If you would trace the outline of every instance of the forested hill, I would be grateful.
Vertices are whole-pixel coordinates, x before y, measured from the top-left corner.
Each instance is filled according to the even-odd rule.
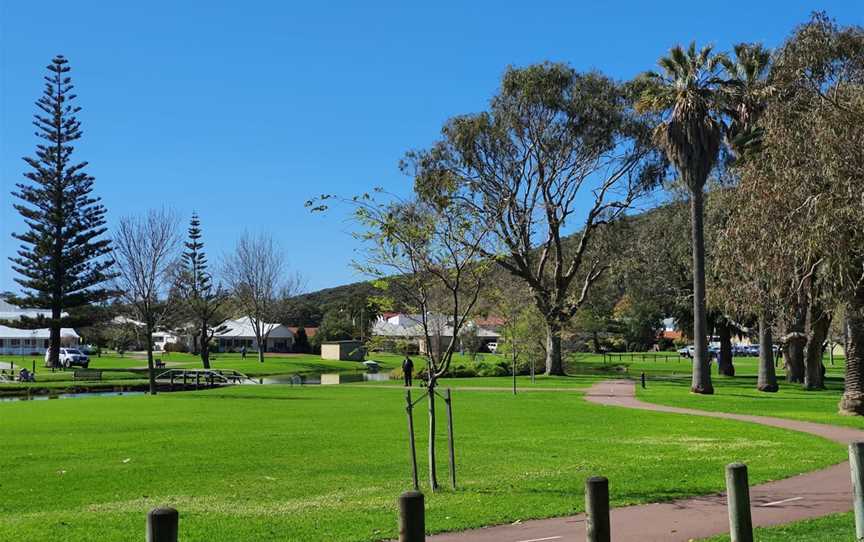
[[[627,218],[621,222],[618,228],[623,239],[616,250],[609,252],[617,261],[624,261],[625,255],[633,250],[645,249],[645,243],[657,246],[656,258],[679,260],[683,257],[682,266],[689,265],[686,250],[688,246],[689,228],[687,224],[686,205],[679,201],[674,203],[664,205]],[[314,326],[319,324],[323,314],[332,309],[355,309],[369,297],[381,296],[382,292],[378,290],[369,282],[357,282],[325,289],[300,295],[293,298],[285,314],[286,324]],[[490,282],[501,287],[511,286],[518,287],[519,282],[499,266],[493,266]],[[578,232],[564,238],[564,249],[574,246],[578,238]],[[481,312],[494,312],[485,300],[481,300],[477,309]],[[668,252],[672,245],[684,249],[684,253],[671,255]],[[400,310],[399,300],[395,300],[395,310]],[[666,261],[670,268],[675,267],[672,262]],[[708,200],[714,199],[714,193]]]

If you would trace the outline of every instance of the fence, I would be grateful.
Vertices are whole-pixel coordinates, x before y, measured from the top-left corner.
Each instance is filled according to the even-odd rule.
[[[732,542],[754,542],[747,467],[742,463],[728,464],[725,471],[730,538]],[[587,479],[585,490],[586,542],[611,542],[611,530],[608,481],[605,477],[595,476]],[[398,497],[399,518],[398,522],[399,542],[425,542],[425,505],[423,492],[409,490]],[[864,540],[864,442],[854,442],[849,445],[849,457],[852,477],[856,540]],[[158,508],[147,513],[146,542],[177,542],[179,534],[179,512],[172,508]]]

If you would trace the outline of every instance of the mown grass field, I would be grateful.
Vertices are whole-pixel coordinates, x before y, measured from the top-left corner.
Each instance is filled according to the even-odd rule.
[[[187,393],[0,404],[0,434],[5,468],[0,480],[0,540],[140,540],[145,511],[157,505],[172,505],[180,509],[183,540],[377,540],[395,536],[395,497],[410,485],[402,394],[398,390],[348,387],[247,386]],[[625,410],[586,403],[579,393],[536,392],[513,396],[505,392],[456,391],[454,403],[460,489],[428,496],[427,528],[435,532],[579,512],[582,508],[584,478],[597,473],[610,477],[614,506],[713,492],[723,487],[723,466],[733,460],[747,461],[753,484],[815,469],[844,460],[844,447],[811,436],[730,421]],[[425,416],[416,415],[423,479]],[[446,480],[446,448],[441,446],[440,478]]]
[[[784,542],[795,541],[818,542],[855,542],[855,534],[854,517],[852,513],[846,513],[827,516],[822,518],[797,522],[785,525],[765,528],[758,528],[754,530],[754,538],[760,542]],[[728,535],[705,539],[705,542],[726,542],[731,539]]]

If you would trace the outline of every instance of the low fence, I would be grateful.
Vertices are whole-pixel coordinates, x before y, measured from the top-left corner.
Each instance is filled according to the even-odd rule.
[[[725,473],[730,538],[732,542],[754,542],[747,466],[741,462],[727,465]],[[605,477],[596,476],[586,479],[585,495],[586,542],[611,542],[611,530],[608,481]],[[426,540],[424,494],[418,491],[408,491],[398,496],[399,523],[399,542],[422,542]],[[856,540],[864,540],[864,442],[854,442],[849,445],[850,466],[852,477]],[[172,508],[156,508],[147,514],[146,537],[147,542],[177,542],[179,534],[179,512]]]

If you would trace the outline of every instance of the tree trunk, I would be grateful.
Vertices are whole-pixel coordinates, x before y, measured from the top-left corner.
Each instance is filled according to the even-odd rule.
[[[264,355],[266,348],[266,344],[267,338],[260,339],[262,338],[257,338],[258,344],[258,359],[259,363],[264,363]]]
[[[776,376],[773,351],[773,341],[770,320],[764,309],[759,316],[759,362],[757,384],[757,390],[765,392],[777,392],[779,389]]]
[[[594,353],[597,354],[601,353],[601,346],[599,340],[599,336],[597,331],[593,331],[592,338]]]
[[[706,290],[705,266],[704,229],[704,193],[700,190],[691,191],[691,235],[693,266],[693,304],[694,318],[693,333],[695,351],[692,366],[692,378],[691,391],[700,394],[713,394],[714,390],[711,381],[707,339]]]
[[[845,389],[839,405],[840,413],[854,415],[864,415],[864,288],[859,287],[847,304],[846,311],[846,322],[845,326],[847,335],[845,350],[846,363],[845,368]]]
[[[805,347],[807,342],[806,329],[807,314],[809,307],[809,287],[802,287],[798,293],[794,309],[794,316],[784,339],[784,347],[786,375],[787,382],[804,383]]]
[[[823,346],[828,334],[831,323],[831,319],[822,308],[820,304],[811,304],[810,331],[805,361],[806,365],[805,372],[804,389],[809,390],[813,390],[824,389],[823,368],[823,355],[824,351]]]
[[[436,491],[439,487],[437,479],[437,474],[435,442],[436,417],[435,408],[435,386],[436,382],[430,371],[429,384],[428,383],[429,428],[428,449],[429,471],[429,480],[432,491]]]
[[[561,326],[556,322],[547,322],[546,326],[547,330],[546,367],[545,375],[553,375],[564,376],[564,372],[561,349]]]
[[[156,378],[153,354],[153,342],[152,337],[153,331],[152,327],[148,324],[146,330],[146,346],[148,370],[149,386],[149,392],[152,396],[157,394]]]
[[[202,360],[203,368],[206,369],[210,369],[209,353],[208,334],[207,326],[202,326],[200,338],[200,355]]]
[[[724,376],[735,377],[735,370],[733,362],[731,336],[731,328],[727,320],[723,319],[718,327],[718,333],[720,341],[720,349],[718,363],[718,372]]]
[[[59,358],[61,342],[61,324],[60,320],[62,312],[60,306],[54,306],[52,309],[52,320],[50,326],[49,353],[49,366],[55,368],[60,366]]]

